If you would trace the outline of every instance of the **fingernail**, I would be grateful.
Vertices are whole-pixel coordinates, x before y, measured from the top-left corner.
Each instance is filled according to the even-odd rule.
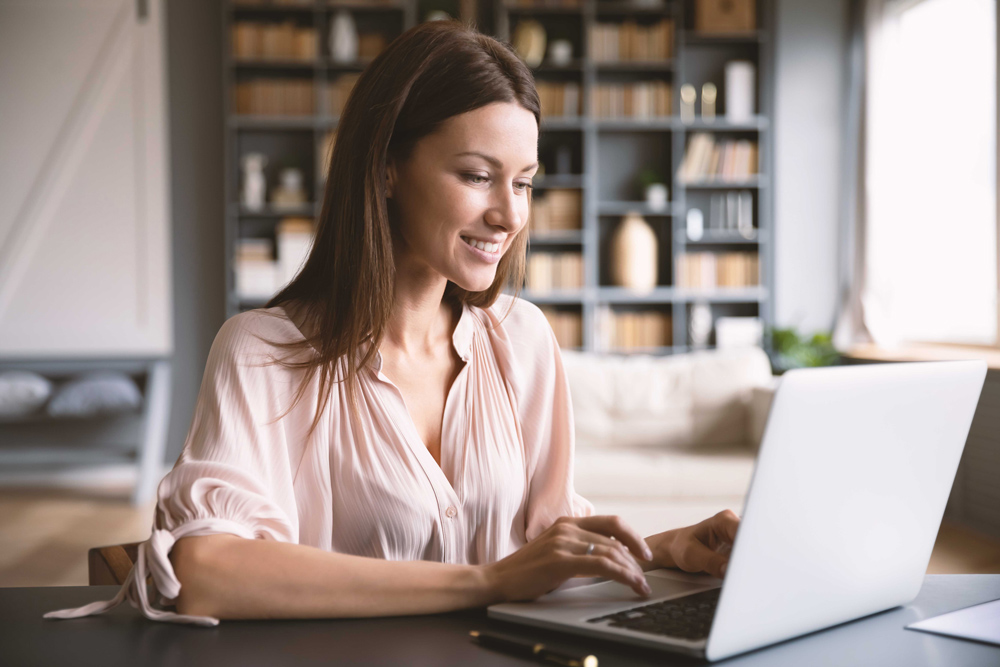
[[[653,556],[651,550],[647,545],[644,549],[644,553],[646,560],[652,560]]]

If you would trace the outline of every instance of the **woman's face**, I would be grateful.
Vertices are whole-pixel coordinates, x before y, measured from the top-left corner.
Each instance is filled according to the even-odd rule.
[[[538,133],[534,114],[515,103],[495,103],[447,119],[435,133],[424,137],[416,143],[408,160],[400,164],[390,161],[387,172],[388,194],[398,227],[397,268],[410,267],[433,271],[468,291],[484,291],[493,283],[499,261],[528,219],[531,178],[537,169],[537,147]]]

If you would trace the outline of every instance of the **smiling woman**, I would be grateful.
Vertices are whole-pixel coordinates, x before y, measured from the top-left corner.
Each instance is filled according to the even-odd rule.
[[[554,334],[538,307],[500,292],[523,281],[532,175],[537,168],[539,101],[530,72],[507,45],[453,21],[424,23],[399,36],[361,75],[342,114],[316,241],[300,274],[264,307],[229,318],[213,342],[192,424],[180,459],[160,484],[153,533],[140,547],[135,568],[115,599],[46,615],[65,619],[104,611],[127,599],[151,619],[215,626],[220,618],[305,618],[430,613],[538,597],[574,576],[595,575],[618,580],[644,595],[650,591],[638,562],[722,574],[726,558],[713,548],[734,538],[737,517],[724,513],[690,531],[669,531],[644,539],[616,516],[594,516],[594,506],[573,491],[573,424],[568,385]]]

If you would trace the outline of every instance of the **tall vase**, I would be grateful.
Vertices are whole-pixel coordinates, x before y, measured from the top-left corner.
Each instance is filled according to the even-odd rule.
[[[359,38],[357,29],[351,13],[345,10],[339,10],[331,22],[329,39],[332,60],[336,63],[352,63],[357,60],[359,48]]]
[[[614,284],[638,291],[648,292],[653,290],[657,283],[657,260],[658,254],[656,234],[650,225],[638,212],[629,211],[614,231],[611,241],[611,276]]]

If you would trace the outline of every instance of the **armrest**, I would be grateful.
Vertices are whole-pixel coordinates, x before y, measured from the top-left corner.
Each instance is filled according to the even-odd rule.
[[[755,453],[759,448],[763,435],[772,400],[778,383],[778,377],[772,377],[769,383],[755,386],[751,388],[748,406],[748,445]]]

